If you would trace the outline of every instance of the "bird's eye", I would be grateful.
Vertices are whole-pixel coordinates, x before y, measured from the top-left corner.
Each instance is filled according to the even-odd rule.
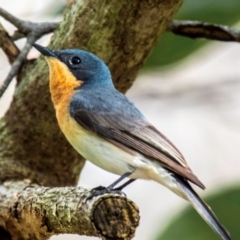
[[[69,64],[72,65],[77,65],[81,63],[81,59],[79,57],[75,56],[73,57],[69,60]]]

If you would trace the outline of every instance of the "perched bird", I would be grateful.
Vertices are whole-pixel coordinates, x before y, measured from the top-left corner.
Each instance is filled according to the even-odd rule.
[[[72,145],[82,156],[101,168],[121,176],[118,180],[105,189],[98,189],[93,195],[102,193],[113,190],[116,185],[125,178],[129,176],[130,180],[117,189],[120,190],[135,179],[151,179],[165,186],[181,197],[191,202],[194,207],[198,212],[223,240],[230,240],[231,238],[210,209],[190,186],[189,181],[203,189],[205,188],[201,182],[193,173],[187,164],[183,156],[169,140],[154,127],[134,105],[123,94],[116,90],[113,84],[110,72],[108,68],[102,60],[87,51],[72,49],[54,51],[36,44],[32,45],[45,56],[50,70],[50,90],[52,99],[56,112],[56,116],[60,127],[67,139]]]

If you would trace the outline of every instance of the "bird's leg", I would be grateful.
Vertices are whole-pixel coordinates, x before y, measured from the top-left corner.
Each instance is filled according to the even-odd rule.
[[[136,180],[137,179],[129,179],[127,182],[114,189],[115,190],[121,191],[121,190]]]
[[[126,186],[135,180],[136,179],[132,179],[128,181],[124,184],[122,185],[118,188],[114,189],[114,187],[124,179],[131,175],[134,171],[130,171],[132,172],[127,172],[125,173],[119,178],[107,187],[104,187],[100,186],[92,189],[91,195],[86,199],[89,200],[94,197],[105,194],[106,193],[114,192],[115,193],[124,194],[121,190]]]
[[[132,174],[134,172],[127,172],[124,174],[114,182],[106,188],[111,191],[113,189],[114,189],[115,186],[123,180]]]

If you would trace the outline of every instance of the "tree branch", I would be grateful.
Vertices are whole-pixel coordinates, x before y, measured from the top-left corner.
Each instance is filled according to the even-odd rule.
[[[11,34],[11,39],[14,41],[16,41],[25,37],[25,35],[19,31],[17,29],[13,34],[12,36]]]
[[[60,23],[33,23],[28,21],[24,21],[17,18],[12,15],[6,11],[4,9],[0,8],[0,15],[17,27],[19,32],[23,34],[27,37],[27,41],[24,47],[16,59],[13,63],[12,67],[7,77],[4,81],[3,84],[0,89],[0,99],[4,93],[12,80],[17,74],[27,56],[27,55],[31,48],[33,43],[38,39],[44,35],[50,33],[56,29],[59,24]],[[11,47],[12,49],[16,45],[11,42],[13,41],[8,40],[8,42],[12,43]],[[1,46],[5,47],[4,40],[3,42],[0,46]],[[1,30],[0,28],[0,32],[1,34]],[[9,39],[7,38],[5,37],[5,39]]]
[[[19,49],[18,48],[15,44],[12,39],[4,28],[0,22],[0,46],[8,58],[9,62],[12,63],[13,63],[19,53]]]
[[[60,22],[49,22],[35,23],[27,21],[24,21],[17,18],[8,12],[1,8],[0,9],[0,16],[1,16],[6,20],[13,24],[18,30],[20,32],[26,36],[30,33],[34,32],[37,37],[38,35],[38,38],[45,34],[51,33],[52,32],[58,27],[59,23]]]
[[[214,40],[223,41],[227,41],[240,42],[240,31],[236,29],[231,28],[227,26],[194,21],[182,21],[174,20],[173,22],[169,24],[167,30],[172,32],[178,35],[180,35],[192,38],[204,38]]]
[[[33,43],[36,41],[36,38],[34,34],[30,34],[27,38],[27,41],[24,47],[13,63],[11,69],[3,83],[1,87],[0,88],[0,99],[4,93],[12,80],[17,74],[23,63],[26,59],[27,55],[31,48]]]
[[[39,240],[46,239],[54,235],[62,233],[71,233],[92,236],[97,236],[103,239],[131,239],[134,235],[137,226],[139,222],[139,212],[137,206],[131,201],[121,195],[111,193],[102,195],[89,200],[86,198],[91,195],[91,190],[79,187],[68,187],[56,188],[32,186],[28,181],[9,181],[4,183],[0,190],[1,208],[1,222],[3,222],[6,229],[13,233],[18,233],[18,239],[29,239],[29,235],[33,239]]]

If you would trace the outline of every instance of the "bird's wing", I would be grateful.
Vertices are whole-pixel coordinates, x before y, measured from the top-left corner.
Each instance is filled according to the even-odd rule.
[[[89,101],[81,95],[76,95],[73,99],[70,106],[70,111],[71,115],[80,125],[102,137],[111,143],[130,148],[144,155],[160,162],[162,166],[183,177],[204,189],[205,187],[195,175],[191,171],[182,155],[171,142],[152,125],[147,120],[131,102],[123,95],[117,92],[112,96],[104,96],[107,98],[103,98],[94,96],[88,96]],[[113,101],[105,100],[107,99],[111,99]]]

